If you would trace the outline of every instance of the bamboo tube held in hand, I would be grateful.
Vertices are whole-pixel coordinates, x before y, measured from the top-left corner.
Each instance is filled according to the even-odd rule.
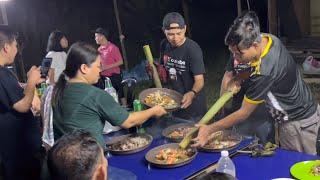
[[[224,93],[215,103],[202,118],[198,123],[199,124],[208,124],[212,118],[216,115],[216,113],[220,111],[220,110],[233,96],[235,94],[241,89],[239,88],[233,88],[233,89]],[[196,127],[195,127],[190,130],[190,131],[183,139],[179,144],[180,148],[185,149],[189,144],[190,143],[194,133],[200,128]]]
[[[157,89],[158,88],[162,88],[161,82],[158,74],[157,69],[153,62],[154,62],[154,60],[151,52],[150,47],[149,45],[145,45],[143,46],[144,52],[145,54],[150,66],[152,67],[152,74],[154,83]]]

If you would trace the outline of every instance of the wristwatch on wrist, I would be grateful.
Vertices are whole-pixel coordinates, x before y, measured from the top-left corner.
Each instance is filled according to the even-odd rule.
[[[195,90],[191,89],[190,91],[194,93],[194,97],[195,95],[196,97],[197,93]]]

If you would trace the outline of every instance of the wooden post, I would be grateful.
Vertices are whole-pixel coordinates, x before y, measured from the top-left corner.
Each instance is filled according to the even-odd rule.
[[[277,0],[268,0],[268,22],[269,28],[268,26],[269,33],[273,34],[277,36],[278,34],[278,22],[277,24],[278,13],[277,8],[278,10],[277,4]]]
[[[21,52],[17,53],[16,58],[15,56],[14,66],[16,73],[17,76],[20,82],[26,82],[27,80],[27,75],[24,67],[24,63],[22,53],[22,49],[18,50]]]
[[[122,31],[121,24],[119,14],[117,3],[117,0],[113,0],[114,9],[115,13],[116,19],[118,30],[119,36],[121,47],[123,58],[125,69],[126,70],[128,70],[128,63],[127,58],[126,51],[124,43],[124,38],[125,38],[123,34],[122,35]]]
[[[2,20],[1,24],[6,25],[8,25],[7,12],[6,11],[5,2],[0,2],[1,14]]]
[[[189,10],[187,0],[182,0],[182,6],[184,15],[185,23],[186,21],[187,30],[187,34],[190,39],[192,35],[191,33],[191,29],[189,15]]]
[[[302,37],[310,35],[310,18],[311,20],[310,11],[310,1],[308,0],[301,1],[299,0],[293,0],[293,6],[296,17],[299,27],[301,34],[300,34]]]
[[[237,10],[238,16],[240,16],[242,11],[241,2],[241,0],[237,0]]]
[[[249,0],[245,0],[247,1],[247,10],[250,11],[251,11],[250,2]]]

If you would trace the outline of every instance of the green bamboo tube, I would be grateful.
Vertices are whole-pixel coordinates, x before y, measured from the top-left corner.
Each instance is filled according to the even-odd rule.
[[[216,115],[216,113],[220,111],[220,110],[233,96],[236,92],[228,91],[224,93],[215,103],[202,118],[199,122],[198,124],[208,124],[212,118]],[[195,127],[190,130],[190,131],[183,139],[179,144],[179,146],[183,149],[185,149],[189,144],[190,143],[194,133],[200,128],[196,127]]]
[[[143,47],[145,55],[150,65],[151,67],[152,65],[153,76],[153,80],[156,87],[157,88],[162,88],[161,82],[156,68],[153,62],[154,62],[154,60],[151,52],[150,47],[149,45],[144,45]]]

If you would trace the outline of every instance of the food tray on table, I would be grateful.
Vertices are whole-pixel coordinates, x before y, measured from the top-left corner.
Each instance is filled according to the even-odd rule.
[[[242,140],[242,136],[239,134],[233,131],[229,130],[222,130],[224,131],[219,131],[212,135],[210,140],[209,140],[207,144],[206,144],[198,150],[209,152],[219,152],[223,150],[230,150],[235,148],[240,144]]]
[[[164,88],[150,88],[142,91],[139,95],[139,99],[141,103],[149,107],[152,107],[156,105],[159,105],[163,107],[168,111],[174,111],[179,109],[180,108],[183,95],[176,91],[170,89]]]
[[[308,179],[313,180],[320,179],[320,160],[313,160],[309,161],[305,161],[299,162],[290,167],[290,172],[292,176],[298,179]]]
[[[180,142],[187,133],[194,127],[194,123],[178,123],[180,124],[175,124],[168,127],[164,129],[163,128],[162,134],[165,138],[172,142]]]
[[[197,150],[195,148],[191,148],[181,149],[180,148],[178,143],[171,143],[169,144],[165,144],[154,148],[148,151],[149,152],[145,155],[145,159],[152,165],[161,168],[172,168],[179,167],[185,165],[189,163],[195,158],[197,154]]]
[[[151,143],[153,139],[151,135],[143,133],[144,134],[140,134],[138,133],[136,134],[130,134],[113,137],[110,141],[106,142],[106,145],[107,151],[113,154],[123,155],[124,154],[131,154],[139,152],[147,148]]]

